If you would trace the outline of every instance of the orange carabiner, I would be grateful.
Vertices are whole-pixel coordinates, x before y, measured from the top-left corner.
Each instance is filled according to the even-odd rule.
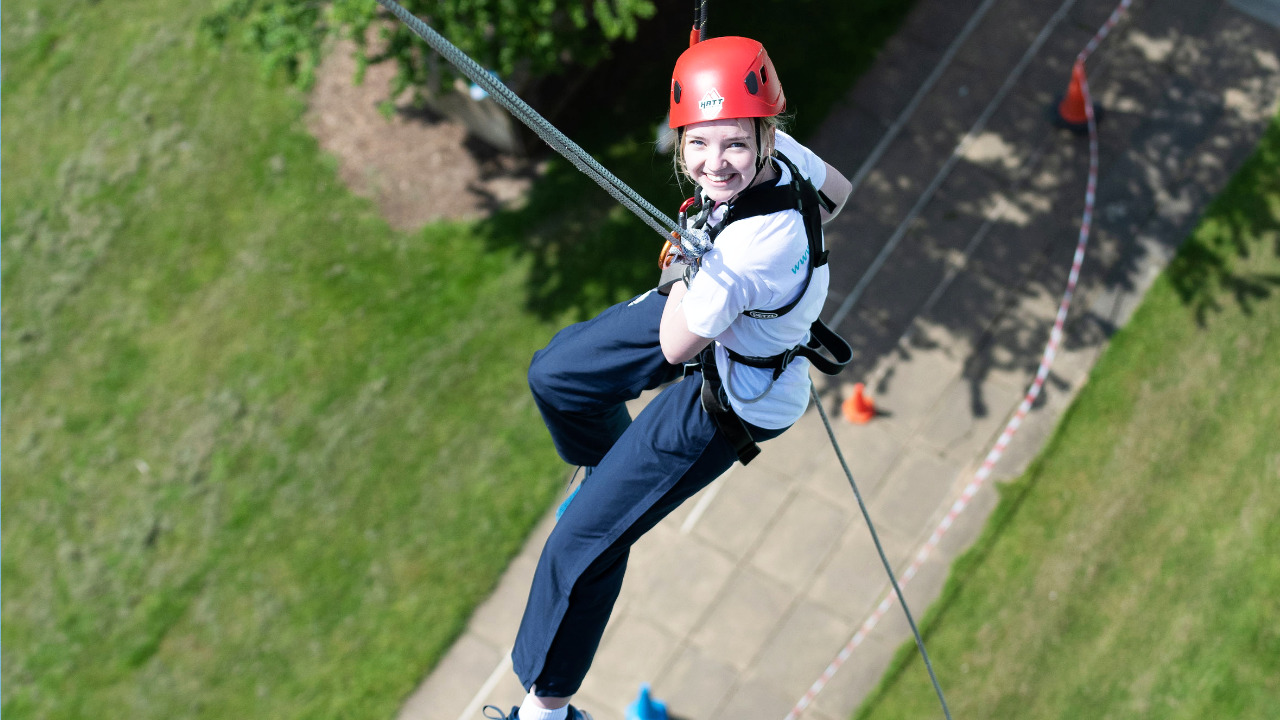
[[[674,259],[674,255],[671,251],[673,247],[671,240],[666,240],[659,256],[659,266],[660,270],[665,270]],[[672,232],[673,237],[678,237],[678,233]]]

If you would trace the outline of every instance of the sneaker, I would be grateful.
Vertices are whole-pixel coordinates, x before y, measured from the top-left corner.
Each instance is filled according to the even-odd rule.
[[[564,513],[583,485],[590,477],[594,468],[591,466],[583,466],[583,476],[582,481],[577,484],[561,504],[556,511],[555,518],[558,521]],[[577,475],[577,472],[575,472],[574,479]],[[573,479],[571,478],[571,484]]]
[[[484,717],[490,720],[519,720],[518,715],[519,707],[513,707],[509,715],[503,715],[499,707],[488,705],[483,708]],[[566,720],[593,720],[592,716],[586,712],[569,705]],[[492,710],[495,714],[491,714],[489,710]]]

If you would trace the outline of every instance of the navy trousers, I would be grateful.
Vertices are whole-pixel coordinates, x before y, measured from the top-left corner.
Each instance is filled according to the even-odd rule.
[[[652,291],[629,302],[616,305],[595,318],[563,329],[532,359],[529,384],[560,456],[570,464],[596,467],[553,530],[540,557],[513,653],[514,668],[523,686],[540,696],[567,697],[577,692],[589,668],[622,585],[631,545],[675,508],[731,467],[737,457],[700,406],[701,373],[695,373],[666,387],[633,421],[623,403],[680,377],[684,368],[666,363],[657,334],[666,297]],[[778,436],[782,431],[749,427],[757,442]]]

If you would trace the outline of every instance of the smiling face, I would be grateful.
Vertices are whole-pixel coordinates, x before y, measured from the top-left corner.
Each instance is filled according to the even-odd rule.
[[[754,120],[747,118],[702,121],[684,127],[681,150],[685,169],[690,178],[701,187],[714,203],[727,202],[751,185],[757,176],[757,154]],[[761,137],[767,151],[772,147],[772,127]]]

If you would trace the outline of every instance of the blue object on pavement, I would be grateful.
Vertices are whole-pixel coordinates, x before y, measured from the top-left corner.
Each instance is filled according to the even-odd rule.
[[[668,720],[668,715],[665,703],[651,698],[650,687],[647,683],[641,685],[639,694],[636,700],[629,705],[626,712],[626,720]]]

